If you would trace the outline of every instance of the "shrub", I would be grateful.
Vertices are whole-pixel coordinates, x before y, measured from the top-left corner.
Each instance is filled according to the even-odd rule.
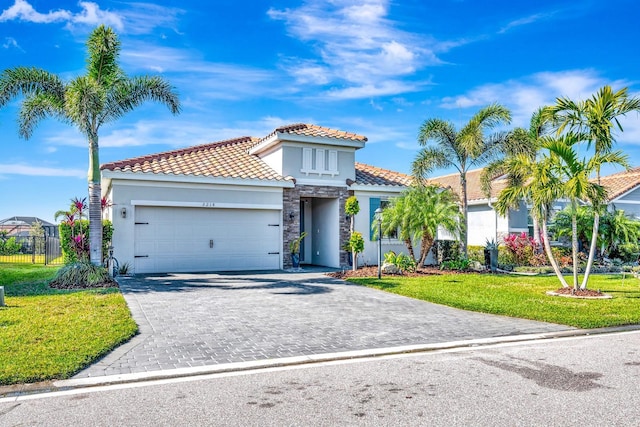
[[[514,264],[518,266],[529,265],[531,264],[531,259],[536,251],[537,245],[533,238],[529,237],[525,232],[518,234],[511,234],[503,239],[505,246],[511,253],[513,257]]]
[[[464,271],[468,269],[470,264],[469,260],[465,258],[456,259],[444,261],[440,264],[440,270],[447,270]]]
[[[440,264],[444,261],[453,260],[459,259],[460,255],[460,244],[458,241],[448,240],[438,240],[433,244],[434,252],[434,257],[437,263]]]
[[[88,262],[74,262],[63,267],[59,270],[55,278],[50,282],[50,286],[54,288],[65,289],[84,288],[107,287],[118,286],[109,275],[107,269],[101,266],[96,266]]]
[[[11,237],[5,240],[0,238],[0,255],[12,255],[19,254],[22,249],[22,244],[18,243],[15,237]]]
[[[484,254],[484,247],[482,246],[468,246],[467,248],[467,252],[469,261],[475,261],[480,263],[483,264],[485,263]]]
[[[622,262],[629,263],[637,262],[640,255],[640,249],[638,245],[631,243],[618,245],[612,256],[619,258]]]
[[[390,251],[384,254],[384,258],[386,263],[395,265],[397,268],[403,272],[414,272],[416,269],[416,262],[409,256],[403,253],[396,254],[394,251]]]

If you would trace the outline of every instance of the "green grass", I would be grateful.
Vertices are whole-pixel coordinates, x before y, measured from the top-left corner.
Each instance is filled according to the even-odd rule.
[[[73,291],[50,289],[47,282],[53,278],[59,267],[15,263],[0,265],[0,285],[5,287],[5,307],[0,309],[0,385],[68,378],[134,335],[138,329],[118,288]]]
[[[16,255],[0,255],[0,264],[5,263],[15,264],[16,263],[26,263],[45,264],[45,255],[41,254],[36,255],[28,254],[18,254]],[[50,264],[63,264],[63,257],[61,256],[51,261],[50,260]]]
[[[613,296],[611,300],[592,300],[547,296],[544,292],[558,289],[560,285],[556,277],[472,274],[459,274],[457,275],[437,275],[421,277],[384,277],[380,280],[373,278],[353,278],[349,280],[355,283],[418,299],[467,310],[535,320],[567,325],[582,328],[596,328],[640,323],[640,280],[628,275],[623,279],[623,275],[591,275],[589,289],[598,289]]]

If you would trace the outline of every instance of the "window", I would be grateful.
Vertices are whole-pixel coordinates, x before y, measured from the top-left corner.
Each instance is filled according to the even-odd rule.
[[[308,176],[309,174],[328,175],[334,176],[339,175],[338,166],[338,150],[331,150],[307,148],[303,148],[302,155],[302,167],[301,172],[306,174]]]
[[[369,199],[370,201],[370,241],[377,239],[377,222],[375,216],[375,212],[379,206],[383,210],[391,203],[387,200],[383,200],[379,198],[373,198],[373,197]],[[398,238],[398,230],[394,230],[389,233],[383,233],[383,238],[396,239]]]

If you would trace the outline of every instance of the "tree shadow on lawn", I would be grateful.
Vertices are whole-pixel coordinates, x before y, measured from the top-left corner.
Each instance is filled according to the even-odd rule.
[[[137,294],[155,292],[186,292],[206,289],[226,291],[241,291],[266,290],[273,294],[280,295],[313,295],[331,293],[333,289],[322,285],[333,284],[341,284],[322,279],[311,279],[299,281],[291,281],[279,279],[269,279],[262,277],[230,277],[226,278],[218,277],[176,279],[166,275],[158,276],[154,275],[120,281],[120,287],[123,293],[132,293]]]

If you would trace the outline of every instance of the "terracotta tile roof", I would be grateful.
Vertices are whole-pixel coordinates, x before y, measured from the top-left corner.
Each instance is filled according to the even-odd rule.
[[[629,170],[602,177],[601,178],[601,184],[608,190],[608,200],[611,201],[635,188],[640,186],[640,167],[636,167]]]
[[[353,133],[346,132],[329,128],[311,124],[298,123],[277,128],[270,134],[260,140],[260,142],[269,138],[278,133],[287,133],[295,135],[315,137],[342,139],[367,142],[367,137]]]
[[[191,147],[103,164],[101,170],[197,176],[267,180],[284,181],[283,177],[278,174],[259,158],[248,153],[249,148],[259,140],[251,137],[242,137],[234,139]]]
[[[482,190],[480,177],[483,169],[477,169],[473,170],[467,171],[466,177],[467,181],[467,197],[468,201],[473,201],[486,199],[484,192]],[[443,176],[431,178],[427,180],[430,183],[436,184],[446,188],[450,188],[462,199],[462,194],[459,174],[456,173]],[[492,189],[491,194],[492,198],[497,197],[502,190],[506,187],[507,183],[506,179],[497,178],[492,181]]]
[[[412,180],[411,176],[397,172],[368,165],[356,162],[355,164],[356,180],[356,184],[363,185],[368,185],[401,186],[409,186]]]

